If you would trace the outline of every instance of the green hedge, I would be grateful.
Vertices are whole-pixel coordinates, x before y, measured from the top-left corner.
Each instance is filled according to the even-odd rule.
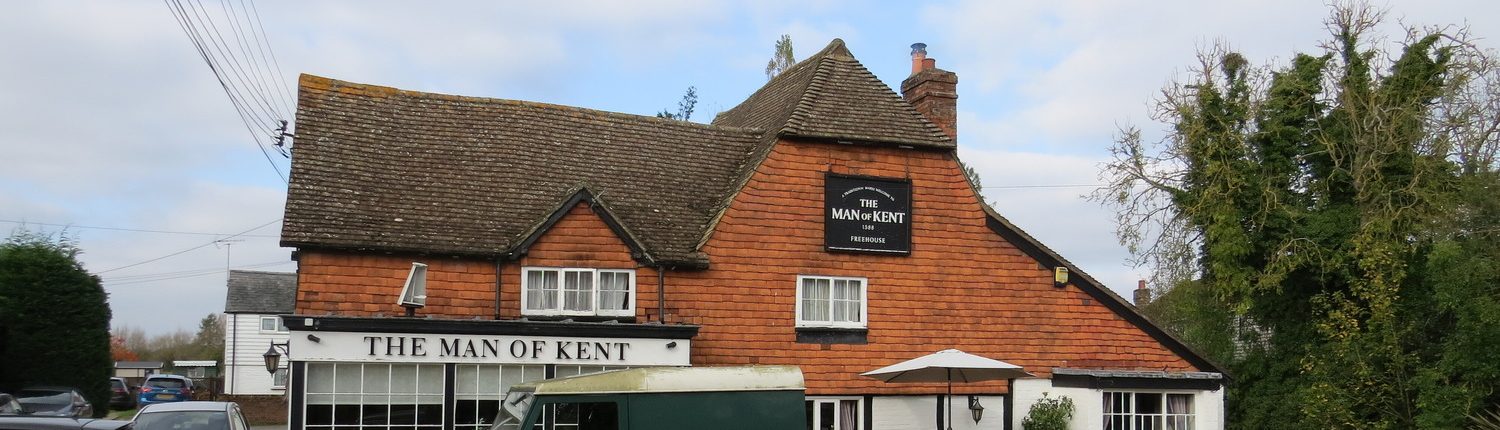
[[[111,313],[99,278],[87,272],[75,258],[79,250],[69,241],[20,230],[0,245],[0,364],[0,389],[15,390],[34,385],[50,385],[74,387],[80,390],[94,406],[95,416],[104,416],[110,395],[109,379],[113,365],[109,351]]]

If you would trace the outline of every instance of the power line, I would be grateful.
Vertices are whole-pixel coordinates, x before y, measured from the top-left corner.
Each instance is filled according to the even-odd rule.
[[[64,224],[0,219],[0,222],[25,225],[30,224],[45,226],[82,229],[103,230],[145,233],[189,235],[212,236],[225,236],[229,233],[193,232],[145,229],[118,227],[91,226],[72,224]],[[260,234],[243,234],[238,237],[257,238],[278,238],[280,235]]]
[[[264,41],[264,28],[259,23],[258,14],[253,23],[251,19],[251,11],[245,4],[245,0],[239,0],[241,13],[246,18],[243,27],[250,35],[252,40],[246,41],[248,45],[254,45],[254,49],[248,55],[254,58],[258,58],[258,63],[264,70],[265,74],[269,76],[267,88],[280,102],[278,106],[286,108],[293,107],[287,92],[283,77],[271,69],[271,65],[267,60],[267,50],[270,44]],[[290,116],[287,112],[282,112],[283,118]],[[229,9],[233,10],[233,6],[229,5]],[[235,21],[238,22],[238,14]],[[258,52],[259,56],[254,55]]]
[[[128,277],[110,278],[102,280],[103,283],[113,286],[137,284],[158,282],[220,274],[229,271],[224,268],[213,268],[211,269],[202,269],[190,271],[172,272],[150,275],[142,275],[138,277]],[[238,266],[231,270],[238,270],[270,267],[295,263],[294,261],[277,261]]]
[[[274,92],[267,93],[270,86],[265,80],[262,64],[248,48],[248,44],[245,35],[241,30],[238,13],[233,13],[233,6],[226,0],[220,0],[221,8],[228,23],[227,27],[230,29],[241,52],[246,58],[244,63],[248,64],[246,75],[255,74],[249,83],[268,101],[267,105],[278,120],[287,116],[281,103],[275,103]]]
[[[228,60],[228,69],[234,78],[238,78],[239,84],[245,87],[250,95],[252,100],[259,103],[259,107],[264,109],[261,113],[270,119],[272,124],[279,119],[275,113],[275,109],[265,100],[263,92],[254,91],[259,88],[250,78],[241,63],[240,59],[228,51],[232,51],[227,40],[219,29],[217,23],[208,15],[209,13],[199,0],[189,0],[188,3],[194,14],[199,20],[199,28],[204,30],[203,34],[208,37],[219,57]],[[227,69],[222,66],[220,70]]]
[[[185,7],[182,0],[163,0],[194,48],[211,71],[229,99],[263,157],[271,166],[279,179],[286,183],[287,177],[269,154],[267,146],[274,146],[263,140],[278,141],[286,122],[285,108],[276,108],[280,105],[271,101],[274,97],[267,94],[272,87],[264,82],[265,78],[259,71],[271,69],[261,58],[262,67],[256,67],[255,56],[250,54],[242,32],[239,31],[238,15],[231,12],[232,8],[225,0],[221,0],[221,6],[236,37],[236,43],[247,57],[243,62],[235,55],[226,38],[201,2],[189,0]]]
[[[1031,184],[1027,185],[1008,185],[994,186],[984,185],[982,189],[1023,189],[1046,188],[1097,188],[1105,186],[1102,184]]]
[[[295,100],[294,95],[289,88],[284,79],[285,75],[281,67],[273,49],[269,41],[269,35],[264,29],[263,23],[253,0],[250,3],[250,9],[253,13],[260,36],[257,40],[265,45],[265,51],[270,53],[269,54],[276,71],[276,78],[274,80],[282,90],[285,95],[287,100]],[[244,0],[241,0],[242,8],[244,10]],[[291,105],[296,106],[293,102]]]
[[[97,275],[153,262],[168,258],[212,245],[223,239],[233,238],[276,223],[283,219],[277,219],[229,236],[186,249],[144,261],[97,272],[93,272]]]

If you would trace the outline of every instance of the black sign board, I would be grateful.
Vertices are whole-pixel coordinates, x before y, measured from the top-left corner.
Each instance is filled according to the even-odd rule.
[[[911,184],[909,180],[838,175],[829,173],[825,175],[825,245],[828,250],[859,252],[910,254],[911,218]]]

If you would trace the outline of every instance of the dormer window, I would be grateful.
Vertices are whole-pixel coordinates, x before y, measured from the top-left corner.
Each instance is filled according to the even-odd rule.
[[[633,270],[577,268],[549,268],[529,267],[523,269],[522,284],[522,314],[529,316],[591,316],[624,317],[634,316],[635,282]]]

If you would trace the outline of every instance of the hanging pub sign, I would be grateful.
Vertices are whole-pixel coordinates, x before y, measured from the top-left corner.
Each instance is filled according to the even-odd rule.
[[[840,175],[829,173],[825,175],[825,248],[834,251],[910,254],[911,210],[911,184],[910,180]]]

